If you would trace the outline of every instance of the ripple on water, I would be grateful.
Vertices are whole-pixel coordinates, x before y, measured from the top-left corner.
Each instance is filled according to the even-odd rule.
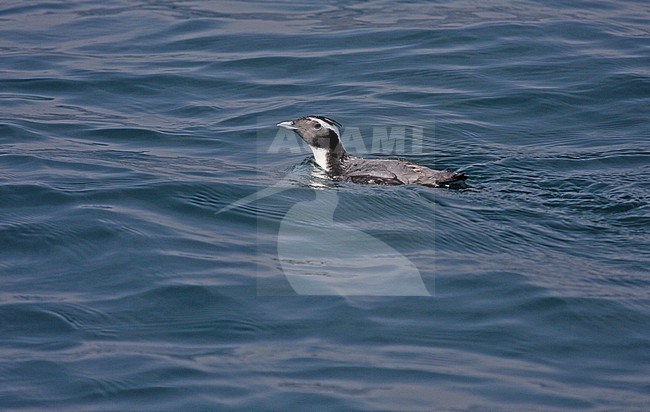
[[[635,1],[543,5],[530,2],[372,2],[325,4],[261,2],[11,3],[0,5],[2,68],[0,115],[0,409],[294,409],[297,403],[344,410],[453,409],[645,409],[647,397],[649,216],[647,90],[647,8]],[[314,173],[306,151],[271,151],[277,122],[305,114],[326,114],[369,136],[373,127],[423,126],[422,152],[396,155],[440,170],[461,170],[470,176],[466,190],[437,190],[415,187],[374,187],[332,182]],[[338,201],[332,220],[373,242],[382,241],[417,268],[433,298],[298,296],[286,279],[278,251],[283,223],[305,223],[295,248],[314,251],[326,241],[315,236],[324,205],[314,201],[324,192]],[[356,247],[350,253],[356,263],[373,256]],[[287,213],[312,205],[298,216]]]

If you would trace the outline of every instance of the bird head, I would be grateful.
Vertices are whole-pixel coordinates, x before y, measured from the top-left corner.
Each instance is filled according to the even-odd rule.
[[[341,124],[334,120],[324,116],[305,116],[294,120],[278,123],[277,126],[292,130],[300,136],[312,149],[316,148],[323,149],[334,152],[342,149],[340,141],[340,130]]]

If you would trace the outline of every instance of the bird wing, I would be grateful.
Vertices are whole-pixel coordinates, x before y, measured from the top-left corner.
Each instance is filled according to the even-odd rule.
[[[357,158],[348,161],[344,170],[345,177],[355,183],[367,184],[396,185],[403,184],[403,182],[397,178],[396,174],[388,168],[384,161],[378,160],[368,160]]]
[[[356,158],[352,160],[346,167],[345,174],[349,179],[356,183],[377,184],[387,184],[391,185],[402,184],[416,184],[434,187],[444,186],[454,182],[462,181],[466,179],[465,174],[436,170],[409,162],[405,161],[389,159],[385,160],[368,160]]]

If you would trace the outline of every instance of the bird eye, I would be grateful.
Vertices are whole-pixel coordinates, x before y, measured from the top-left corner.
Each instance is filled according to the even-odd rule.
[[[319,123],[315,123],[314,126],[315,129],[319,129],[321,128],[321,124]]]

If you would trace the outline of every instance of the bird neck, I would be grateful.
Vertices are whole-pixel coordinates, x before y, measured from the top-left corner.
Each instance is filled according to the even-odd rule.
[[[326,148],[322,148],[311,146],[315,161],[318,165],[320,167],[327,172],[334,175],[340,175],[342,172],[342,161],[348,156],[343,146],[339,143],[334,149]]]

